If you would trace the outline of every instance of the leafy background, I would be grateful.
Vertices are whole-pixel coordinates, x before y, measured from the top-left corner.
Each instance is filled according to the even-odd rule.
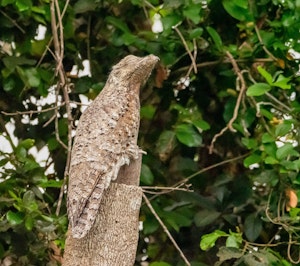
[[[1,265],[57,265],[61,263],[67,227],[65,199],[59,197],[64,181],[68,142],[83,109],[80,103],[86,104],[86,99],[93,99],[101,90],[112,65],[128,54],[143,55],[154,54],[160,57],[160,64],[141,94],[141,122],[139,145],[148,153],[143,159],[141,184],[154,209],[176,241],[190,265],[297,265],[299,261],[299,228],[300,210],[297,206],[300,195],[299,114],[299,52],[300,0],[188,0],[162,1],[156,0],[106,1],[86,0],[56,1],[58,32],[63,28],[63,35],[59,35],[64,44],[62,65],[58,63],[51,25],[51,2],[47,0],[0,0],[0,55],[1,59],[0,120],[1,135],[0,144],[0,215],[0,253]],[[169,265],[185,265],[181,256],[145,203],[141,210],[140,219],[143,223],[136,259],[136,265],[164,266]],[[70,72],[75,64],[82,71],[85,62],[89,62],[91,75],[80,76],[78,71]],[[46,28],[45,38],[36,38],[40,24]],[[62,77],[57,74],[63,65],[67,86],[61,86]],[[152,26],[162,25],[163,31],[153,33]]]

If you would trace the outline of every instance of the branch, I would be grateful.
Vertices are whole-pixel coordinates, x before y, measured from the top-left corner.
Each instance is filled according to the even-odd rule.
[[[61,107],[65,105],[65,103],[64,102],[59,105],[53,106],[55,107],[50,107],[45,109],[39,110],[20,111],[10,113],[10,112],[1,111],[1,113],[8,116],[25,115],[27,114],[31,116],[33,114],[38,114],[46,112],[53,110],[59,109]]]
[[[159,223],[170,240],[179,253],[182,258],[186,264],[186,265],[190,266],[191,265],[174,239],[165,225],[156,212],[148,199],[143,192],[143,198],[146,204],[150,210],[153,215],[154,215],[156,219]]]
[[[263,49],[266,53],[268,55],[269,55],[272,60],[277,62],[279,60],[268,50],[263,42],[262,38],[259,32],[259,30],[256,24],[255,26],[255,31],[257,35],[259,42],[261,45]]]
[[[183,188],[179,187],[183,185],[183,184],[178,185],[180,186],[175,187],[169,187],[151,186],[141,186],[141,189],[142,187],[144,193],[152,194],[156,195],[160,195],[168,193],[175,191],[181,191],[190,192],[194,192],[194,191],[189,189],[190,186],[188,186],[187,188]],[[161,192],[155,192],[150,190],[161,190]]]
[[[228,129],[233,132],[237,131],[233,128],[233,124],[236,119],[237,119],[238,115],[239,108],[243,97],[246,90],[246,83],[244,78],[235,60],[229,51],[226,51],[226,54],[230,61],[233,67],[234,71],[237,76],[237,82],[239,82],[239,86],[238,84],[236,89],[240,91],[237,100],[234,110],[232,118],[231,118],[226,127],[223,128],[219,133],[214,136],[211,143],[209,148],[209,152],[210,154],[213,152],[214,144],[219,137],[225,133]]]
[[[177,187],[188,182],[188,181],[196,176],[208,171],[215,168],[225,164],[230,163],[234,161],[237,161],[246,157],[251,153],[247,153],[227,160],[225,160],[220,162],[209,166],[204,168],[197,172],[176,183],[172,186],[175,187]]]
[[[0,13],[4,16],[14,25],[24,34],[26,34],[26,32],[21,26],[17,24],[16,20],[13,19],[3,11],[1,10],[0,9]]]
[[[190,57],[192,64],[192,65],[194,69],[194,73],[197,73],[197,69],[196,62],[194,57],[196,54],[197,56],[197,52],[195,53],[194,51],[194,56],[192,54],[183,36],[178,28],[178,26],[179,24],[176,25],[171,28],[174,29],[176,31],[180,38],[186,50]]]
[[[59,83],[57,87],[57,91],[61,87],[63,92],[63,96],[65,101],[68,123],[68,135],[67,156],[67,160],[65,169],[64,176],[63,184],[61,188],[59,197],[56,211],[56,215],[59,215],[60,210],[63,197],[68,175],[70,163],[71,156],[72,136],[72,124],[73,120],[71,110],[69,95],[68,96],[69,85],[65,77],[65,73],[64,68],[62,62],[64,54],[64,47],[63,43],[64,39],[63,32],[62,17],[59,8],[58,0],[52,0],[50,5],[51,19],[51,26],[52,30],[53,40],[55,55],[56,65],[57,65],[56,69],[59,79]],[[66,9],[68,1],[67,0],[63,13],[63,15]],[[57,28],[59,28],[59,37],[58,35]],[[58,20],[58,25],[56,19],[56,15]],[[56,134],[58,133],[56,130]]]
[[[223,58],[219,60],[205,62],[196,64],[197,68],[203,68],[217,65],[221,63],[227,64],[232,62],[226,57]],[[251,61],[256,63],[256,62],[260,63],[259,62],[265,63],[268,62],[272,62],[275,60],[268,58],[258,58],[253,60],[249,59],[236,59],[235,61],[238,63],[244,63],[249,62]],[[179,72],[187,71],[190,67],[191,66],[186,66],[175,70],[171,73],[175,74]]]

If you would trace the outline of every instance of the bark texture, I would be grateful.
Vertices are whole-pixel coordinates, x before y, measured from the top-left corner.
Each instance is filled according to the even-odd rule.
[[[71,233],[69,232],[66,243],[63,266],[94,266],[98,265],[103,266],[130,266],[134,264],[138,238],[138,233],[139,213],[142,197],[142,191],[140,187],[136,186],[116,183],[112,183],[108,189],[104,192],[99,211],[102,215],[97,215],[96,221],[91,229],[85,237],[79,239],[73,238]]]

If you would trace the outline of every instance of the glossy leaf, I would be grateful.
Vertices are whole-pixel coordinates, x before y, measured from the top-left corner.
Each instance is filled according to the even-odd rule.
[[[6,215],[8,222],[13,226],[18,225],[22,223],[24,219],[24,214],[22,212],[18,212],[8,211]]]
[[[243,20],[249,19],[248,6],[248,1],[244,0],[223,0],[222,2],[225,9],[231,16],[238,20],[245,21]]]
[[[252,242],[254,242],[259,236],[262,230],[262,221],[258,216],[254,214],[251,214],[246,218],[245,223],[245,234],[248,240]]]
[[[261,155],[255,154],[253,154],[244,159],[244,165],[245,167],[249,167],[251,165],[261,162],[262,158],[261,159]]]
[[[209,27],[206,27],[207,32],[208,32],[211,37],[213,41],[216,46],[216,48],[220,51],[222,51],[223,47],[222,46],[222,40],[220,36],[217,31],[213,28],[208,26]]]
[[[289,156],[298,156],[299,154],[294,148],[292,144],[290,143],[285,143],[282,147],[278,148],[278,149],[276,153],[276,155],[277,159],[281,160]]]
[[[202,143],[202,138],[200,134],[196,131],[192,125],[188,124],[183,124],[176,126],[175,131],[177,139],[182,143],[190,147],[197,147],[201,145]]]
[[[219,230],[215,230],[213,233],[207,234],[202,236],[201,239],[200,244],[200,248],[205,251],[215,246],[215,242],[221,237],[227,236],[229,235],[224,232]]]
[[[259,96],[263,95],[267,92],[271,90],[271,86],[265,83],[257,83],[255,84],[254,84],[249,87],[248,86],[247,93],[246,91],[247,96]]]
[[[260,66],[258,66],[257,69],[259,73],[263,76],[269,85],[272,85],[273,83],[273,79],[272,75],[263,68]]]
[[[219,216],[220,218],[221,213],[216,211],[210,210],[202,210],[204,211],[200,211],[195,215],[194,219],[196,226],[201,227],[207,226],[208,225],[214,222]]]

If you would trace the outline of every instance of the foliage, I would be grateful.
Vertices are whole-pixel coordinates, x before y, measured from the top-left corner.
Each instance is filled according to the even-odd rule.
[[[127,54],[132,53],[140,56],[152,53],[160,57],[161,61],[151,80],[141,92],[141,123],[139,144],[147,153],[143,159],[141,182],[157,214],[162,220],[192,265],[296,265],[299,254],[300,182],[299,115],[300,108],[298,63],[300,14],[300,1],[296,0],[175,0],[132,0],[114,1],[72,0],[65,6],[65,1],[59,1],[60,13],[56,14],[57,21],[63,24],[63,64],[67,85],[61,83],[59,56],[51,28],[51,1],[17,0],[1,0],[0,20],[1,74],[0,105],[1,111],[0,168],[0,212],[0,260],[18,265],[58,265],[61,261],[67,227],[65,196],[60,209],[60,190],[63,185],[65,166],[68,159],[68,139],[82,111],[80,103],[95,97],[102,88],[111,66]],[[181,257],[147,206],[143,205],[140,218],[143,223],[136,261],[137,266],[145,259],[151,265],[184,265]],[[90,75],[81,76],[86,61],[90,64]],[[42,26],[46,28],[45,36],[37,36]],[[171,187],[159,192],[152,188]],[[78,71],[69,72],[75,64]],[[67,98],[65,92],[66,86],[69,90]]]

